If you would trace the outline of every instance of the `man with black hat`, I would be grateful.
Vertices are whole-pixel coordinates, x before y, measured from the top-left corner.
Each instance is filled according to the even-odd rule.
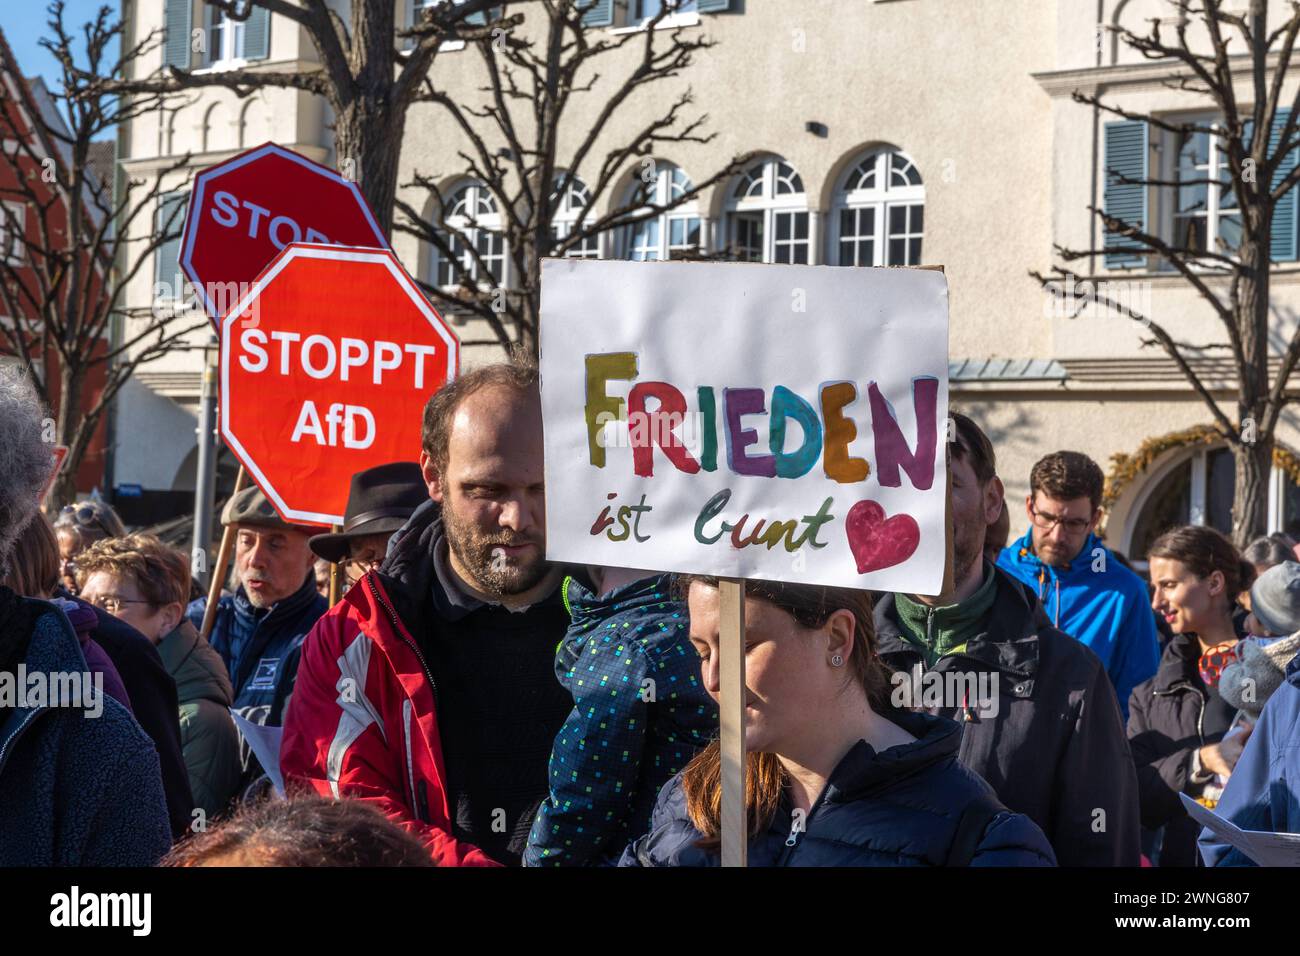
[[[281,723],[284,704],[294,685],[301,641],[327,608],[327,601],[316,592],[313,570],[314,556],[308,544],[310,530],[284,522],[260,489],[253,485],[232,497],[222,513],[222,523],[233,528],[235,539],[235,570],[238,586],[234,596],[221,596],[209,643],[220,654],[228,670],[234,690],[233,709],[255,724],[277,726]],[[201,628],[207,598],[192,603],[187,614],[196,628]],[[241,748],[246,771],[251,759],[245,748]]]
[[[362,471],[353,476],[346,505],[342,532],[319,534],[309,538],[309,546],[317,557],[333,563],[346,562],[346,586],[350,587],[368,571],[379,567],[385,556],[389,538],[402,527],[417,507],[429,499],[418,463],[412,462],[394,462]]]

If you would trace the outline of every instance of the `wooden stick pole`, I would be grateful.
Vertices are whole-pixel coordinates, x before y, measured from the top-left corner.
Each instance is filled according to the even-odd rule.
[[[745,665],[744,580],[722,579],[719,583],[720,611],[719,673],[720,693],[720,739],[722,795],[721,816],[721,861],[723,867],[745,867],[747,863],[747,836],[748,830],[745,787]]]
[[[226,576],[226,572],[233,548],[233,530],[231,526],[224,526],[216,560],[211,570],[212,575],[201,630],[202,639],[207,640],[214,625],[218,603]],[[233,494],[237,494],[246,487],[247,479],[245,469],[241,466],[237,475]]]
[[[338,562],[331,562],[330,570],[328,604],[331,608],[339,601],[341,594],[342,565]],[[331,528],[331,532],[336,534],[342,532],[342,525],[334,524]]]

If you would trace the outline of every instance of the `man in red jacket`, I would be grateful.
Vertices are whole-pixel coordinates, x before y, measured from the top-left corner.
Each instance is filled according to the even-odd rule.
[[[559,586],[564,572],[546,562],[541,405],[535,365],[503,364],[477,369],[443,387],[425,407],[420,465],[431,496],[392,538],[384,564],[361,579],[315,627],[304,642],[297,681],[286,719],[280,763],[287,783],[307,781],[319,793],[366,799],[424,839],[437,863],[444,865],[518,865],[538,805],[548,794],[547,764],[554,739],[573,703],[554,675],[554,652],[569,623]]]

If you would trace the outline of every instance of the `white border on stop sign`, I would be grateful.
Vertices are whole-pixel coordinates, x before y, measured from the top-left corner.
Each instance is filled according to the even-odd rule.
[[[214,314],[215,303],[209,298],[207,288],[194,269],[191,260],[206,188],[210,179],[227,174],[268,155],[277,155],[301,166],[311,173],[334,181],[347,187],[361,210],[377,241],[374,248],[390,250],[391,246],[378,225],[368,204],[356,185],[334,170],[273,142],[268,142],[206,169],[197,176],[186,211],[179,265],[199,294],[205,313],[221,335],[226,316]],[[275,260],[273,256],[263,268]],[[370,248],[364,247],[345,246],[345,248]]]
[[[449,350],[449,381],[459,375],[460,341],[412,281],[391,250],[318,244],[292,243],[284,248],[256,280],[248,292],[222,320],[220,376],[220,429],[222,437],[266,494],[281,515],[288,520],[324,524],[343,524],[344,515],[290,509],[253,461],[252,457],[229,429],[229,370],[233,351],[227,344],[225,334],[261,293],[291,261],[302,258],[345,262],[382,263],[423,315]]]

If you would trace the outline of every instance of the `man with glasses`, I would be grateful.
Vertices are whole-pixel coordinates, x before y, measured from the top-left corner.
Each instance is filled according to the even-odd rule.
[[[404,525],[416,508],[429,499],[418,464],[414,462],[396,462],[368,469],[353,476],[345,509],[343,529],[339,532],[315,535],[309,539],[309,546],[317,557],[330,562],[343,564],[345,591],[371,570],[377,570],[384,560],[389,538]]]
[[[1032,468],[1026,510],[1031,526],[1024,536],[1003,550],[997,564],[1035,589],[1053,624],[1091,649],[1103,663],[1127,720],[1127,704],[1132,688],[1155,675],[1159,661],[1159,646],[1145,582],[1113,556],[1096,535],[1104,478],[1098,464],[1079,452],[1060,451],[1043,458]]]

